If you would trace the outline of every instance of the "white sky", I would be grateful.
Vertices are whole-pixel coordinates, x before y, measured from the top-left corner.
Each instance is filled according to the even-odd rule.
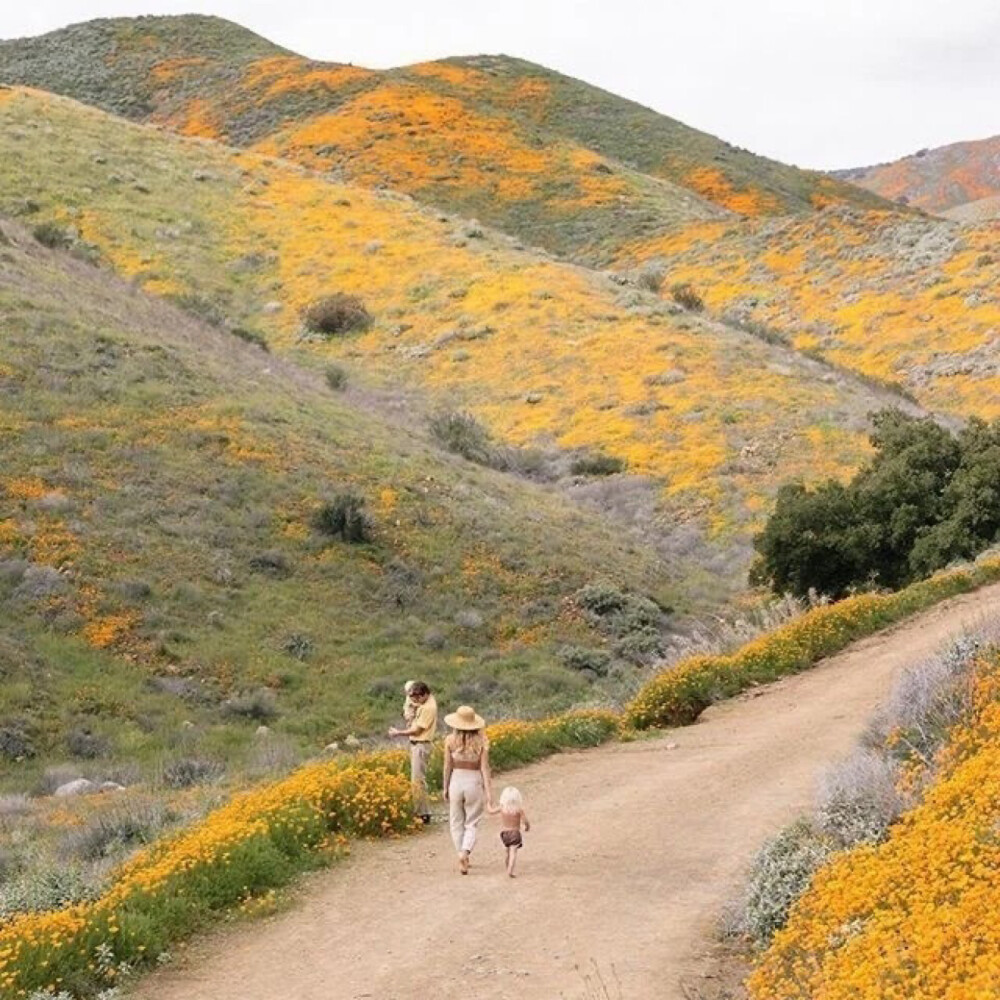
[[[0,38],[38,34],[70,23],[102,16],[198,12],[216,14],[239,22],[278,43],[310,57],[382,68],[450,55],[503,53],[529,59],[604,87],[754,151],[806,167],[829,168],[862,165],[896,158],[922,147],[1000,134],[1000,3],[993,0],[462,0],[123,0],[0,0]]]

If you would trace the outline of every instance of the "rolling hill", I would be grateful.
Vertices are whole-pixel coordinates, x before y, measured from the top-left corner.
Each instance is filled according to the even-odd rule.
[[[447,701],[474,699],[500,707],[563,705],[603,697],[604,683],[557,656],[559,646],[602,648],[608,639],[573,602],[578,589],[594,582],[677,605],[678,561],[670,565],[619,528],[569,504],[549,489],[448,455],[421,434],[383,416],[361,391],[331,391],[324,381],[65,252],[45,249],[21,227],[4,220],[0,244],[0,601],[0,752],[7,782],[23,788],[31,758],[110,756],[148,764],[185,734],[188,755],[222,759],[238,758],[262,721],[312,749],[350,732],[367,733],[395,715],[403,680],[424,674]],[[323,535],[314,518],[324,499],[347,491],[363,498],[371,523],[369,543],[351,544]],[[13,757],[28,759],[22,768],[7,767]]]
[[[1000,197],[1000,135],[981,140],[956,143],[932,149],[923,149],[914,154],[889,163],[833,172],[837,178],[859,185],[886,199],[914,206],[935,214],[944,215],[964,221],[981,221],[998,216],[995,198]]]
[[[614,133],[618,99],[512,59],[453,60],[384,74],[307,62],[217,18],[150,19],[93,23],[0,48],[0,73],[76,93],[137,121],[22,86],[0,89],[0,211],[60,253],[44,255],[16,225],[10,255],[38,279],[29,295],[14,279],[7,304],[22,328],[64,337],[46,348],[13,337],[3,360],[6,390],[18,394],[7,436],[24,442],[26,425],[67,433],[16,452],[4,470],[3,553],[15,561],[7,600],[21,588],[25,561],[63,576],[86,564],[80,592],[47,612],[69,638],[44,638],[51,623],[40,610],[16,646],[30,662],[79,661],[81,671],[114,678],[121,662],[210,684],[209,717],[231,698],[273,698],[295,710],[297,738],[368,729],[404,673],[426,671],[441,689],[529,712],[610,694],[629,682],[629,660],[573,601],[581,587],[599,580],[679,610],[664,632],[743,593],[751,539],[781,482],[847,476],[867,454],[868,413],[889,404],[992,416],[996,399],[993,231],[845,204],[814,208],[817,177],[733,153],[731,190],[767,190],[766,203],[731,205],[679,182],[724,153],[717,142],[637,107],[630,127]],[[496,184],[551,183],[584,159],[595,185],[628,183],[669,201],[651,228],[596,219],[590,237],[568,224],[559,230],[576,256],[613,254],[615,270],[603,272],[560,260],[438,206],[470,208],[456,190],[496,203]],[[110,297],[125,346],[98,347],[112,373],[129,358],[130,381],[74,382],[57,373],[58,400],[36,381],[84,330],[102,329],[101,296]],[[343,488],[364,495],[387,548],[321,545],[311,519],[325,492]],[[385,135],[372,133],[388,88],[497,118],[488,128],[459,116],[452,129],[402,129],[391,114]],[[415,185],[442,133],[473,147],[447,197]],[[367,320],[358,332],[320,335],[304,319],[316,302],[341,294],[361,300]],[[367,160],[302,143],[303,132],[354,102],[349,120]],[[90,442],[125,441],[78,499],[72,496],[76,420]],[[183,377],[166,377],[146,350],[148,312],[183,334]],[[142,496],[141,516],[94,493],[119,475],[140,477],[110,497]],[[306,661],[343,676],[337,699],[319,695]],[[516,141],[530,117],[536,160],[520,176]],[[203,582],[208,551],[241,586]],[[227,633],[222,593],[254,627]],[[149,534],[140,552],[111,526],[121,521]],[[329,609],[345,609],[345,635],[327,636]],[[332,593],[320,569],[333,552],[340,576]],[[60,508],[101,512],[93,531]],[[171,408],[158,384],[184,385],[193,381]],[[665,148],[693,156],[684,169],[666,166]],[[562,213],[559,194],[537,195],[543,212]],[[173,507],[221,527],[191,529]],[[382,155],[393,162],[391,177],[367,170]],[[267,395],[274,379],[298,408]],[[503,208],[496,219],[516,232],[521,224]],[[195,579],[190,609],[179,581]],[[247,509],[224,509],[238,495]]]
[[[1000,258],[996,253],[997,223],[966,227],[946,220],[831,208],[812,216],[706,224],[633,246],[618,261],[625,268],[651,260],[668,261],[672,279],[697,287],[710,312],[755,334],[845,368],[886,387],[894,386],[936,413],[991,418],[1000,415],[1000,297],[995,293],[1000,275]]]
[[[12,89],[0,102],[0,120],[13,142],[0,168],[6,212],[32,211],[31,219],[68,228],[112,266],[146,288],[227,325],[252,330],[284,354],[315,368],[335,360],[378,391],[432,410],[471,410],[503,443],[566,456],[600,452],[622,463],[630,475],[572,487],[572,495],[638,521],[668,553],[718,551],[736,579],[747,559],[747,539],[774,488],[789,475],[844,475],[865,452],[866,413],[896,399],[790,351],[666,302],[626,275],[603,275],[520,250],[507,238],[425,209],[400,196],[332,183],[321,175],[251,154],[139,127],[57,98]],[[311,302],[337,291],[361,296],[375,320],[366,333],[319,339],[303,330],[302,312]]]
[[[192,16],[91,21],[36,38],[0,43],[0,81],[54,91],[140,121],[159,123],[183,133],[257,148],[368,186],[384,185],[442,209],[477,218],[554,252],[590,263],[606,263],[623,242],[694,221],[732,215],[773,215],[807,211],[829,204],[887,208],[881,200],[847,183],[760,157],[629,101],[547,69],[502,55],[460,58],[379,72],[343,64],[318,63],[284,51],[243,28],[218,18]]]

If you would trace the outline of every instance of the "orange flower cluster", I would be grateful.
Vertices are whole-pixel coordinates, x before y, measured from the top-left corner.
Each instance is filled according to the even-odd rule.
[[[755,216],[774,213],[779,208],[774,198],[759,190],[751,188],[739,190],[734,187],[731,180],[718,168],[708,167],[698,167],[685,176],[683,183],[707,199],[742,215]]]
[[[400,755],[372,755],[345,767],[332,762],[304,767],[283,781],[238,796],[190,830],[149,847],[122,867],[112,888],[99,899],[47,914],[27,914],[0,928],[0,996],[25,996],[36,990],[58,991],[59,984],[85,982],[99,945],[111,946],[118,962],[142,960],[149,952],[162,950],[165,931],[193,926],[210,912],[246,904],[250,890],[265,892],[288,878],[298,857],[330,849],[330,833],[358,836],[383,836],[413,830],[409,784],[402,771]]]
[[[986,560],[972,568],[942,573],[895,593],[857,595],[831,605],[816,607],[771,633],[758,637],[731,654],[692,657],[660,673],[640,690],[625,712],[628,722],[638,729],[691,723],[712,703],[751,687],[803,669],[854,641],[948,597],[1000,579],[1000,560]]]
[[[83,630],[84,637],[89,644],[97,648],[108,648],[120,641],[138,623],[140,615],[132,611],[104,617],[89,623]]]
[[[754,1000],[812,1000],[986,1000],[1000,996],[1000,925],[995,918],[1000,906],[1000,778],[1000,658],[979,663],[975,680],[973,712],[943,751],[942,776],[920,804],[893,829],[886,843],[842,853],[820,871],[748,981]]]

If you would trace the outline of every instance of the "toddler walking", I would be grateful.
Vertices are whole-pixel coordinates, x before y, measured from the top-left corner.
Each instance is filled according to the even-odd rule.
[[[524,809],[522,795],[516,787],[508,786],[503,789],[500,798],[499,806],[492,807],[489,811],[494,814],[499,813],[501,817],[501,829],[500,836],[507,853],[506,867],[507,873],[511,878],[515,877],[515,869],[518,850],[523,846],[522,829],[526,832],[530,831],[530,822]]]

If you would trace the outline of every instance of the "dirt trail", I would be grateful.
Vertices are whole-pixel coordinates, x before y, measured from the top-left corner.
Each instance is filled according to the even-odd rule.
[[[709,710],[699,724],[647,741],[558,756],[503,778],[523,789],[534,827],[521,854],[518,879],[504,876],[496,821],[485,821],[470,877],[458,876],[445,826],[403,841],[358,845],[351,861],[315,879],[292,912],[210,937],[189,951],[184,961],[141,982],[135,996],[159,1000],[467,1000],[471,995],[496,1000],[598,1000],[606,995],[583,980],[597,969],[610,986],[608,996],[625,1000],[681,1000],[699,994],[684,983],[697,983],[710,951],[714,923],[759,844],[809,805],[820,770],[849,750],[899,669],[931,653],[965,626],[1000,612],[1000,584],[950,601],[898,627],[857,644],[813,670]]]

